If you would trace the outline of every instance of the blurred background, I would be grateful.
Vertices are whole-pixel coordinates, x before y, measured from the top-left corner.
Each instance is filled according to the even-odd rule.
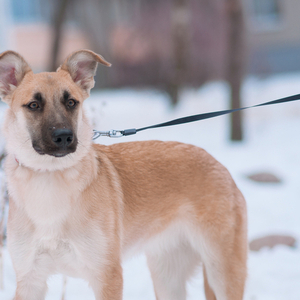
[[[87,48],[101,54],[114,65],[112,69],[101,69],[98,73],[97,88],[148,87],[159,89],[167,93],[172,104],[176,105],[179,101],[181,87],[199,87],[208,81],[224,79],[229,83],[231,95],[231,107],[240,107],[240,86],[245,75],[267,76],[276,73],[296,71],[300,69],[300,21],[299,16],[300,2],[296,0],[133,0],[111,0],[107,1],[93,0],[0,0],[1,15],[0,32],[0,51],[11,49],[18,51],[28,60],[35,71],[53,71],[70,52],[82,48]],[[232,116],[233,128],[230,137],[235,140],[242,139],[240,113]]]
[[[86,109],[94,128],[99,130],[120,129],[145,126],[192,114],[251,105],[299,93],[300,88],[300,1],[295,0],[81,0],[0,0],[0,52],[10,49],[17,51],[26,59],[35,72],[55,70],[70,52],[84,48],[90,49],[102,55],[113,64],[111,68],[99,66],[96,78],[96,86],[86,104]],[[249,242],[253,242],[249,256],[249,277],[246,290],[245,299],[300,300],[300,251],[297,246],[300,236],[300,183],[300,106],[297,102],[255,109],[197,123],[149,131],[119,140],[100,138],[97,142],[106,144],[147,139],[176,140],[197,145],[206,149],[228,168],[247,200],[249,217]],[[144,256],[124,264],[125,283],[124,300],[146,299],[155,300],[153,289]],[[48,299],[61,299],[93,299],[91,292],[82,282],[70,278],[65,288],[61,277],[55,277],[50,283]],[[12,299],[15,287],[14,272],[5,246],[0,261],[5,268],[0,273],[0,298],[6,300]],[[196,278],[188,287],[189,299],[204,299],[202,275],[200,271]],[[8,209],[4,175],[1,168],[2,200],[2,227],[3,231]],[[0,121],[7,106],[0,104]],[[0,147],[4,149],[4,139],[0,135]],[[5,158],[3,149],[0,160]]]

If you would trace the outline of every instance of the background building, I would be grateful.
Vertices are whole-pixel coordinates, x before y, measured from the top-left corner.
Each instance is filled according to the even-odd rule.
[[[267,74],[281,72],[300,71],[300,20],[299,16],[300,6],[300,2],[296,0],[244,0],[244,6],[246,17],[248,31],[249,59],[249,63],[248,72],[255,74]]]

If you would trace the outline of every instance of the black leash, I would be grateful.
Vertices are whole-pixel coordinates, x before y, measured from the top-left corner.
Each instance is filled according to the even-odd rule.
[[[251,108],[270,105],[289,102],[300,100],[300,94],[296,94],[298,95],[294,95],[267,102],[247,107],[219,111],[199,114],[180,118],[176,119],[166,122],[158,124],[137,129],[133,128],[132,129],[120,130],[102,131],[98,131],[94,130],[94,135],[93,139],[96,139],[101,136],[115,137],[119,137],[131,135],[136,134],[137,132],[149,129],[171,126],[198,121],[215,117]]]

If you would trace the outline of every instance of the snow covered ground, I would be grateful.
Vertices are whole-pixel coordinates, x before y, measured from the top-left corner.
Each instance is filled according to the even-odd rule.
[[[174,140],[194,144],[207,150],[228,168],[247,200],[249,219],[249,239],[271,234],[290,234],[300,241],[300,101],[291,103],[252,109],[245,112],[245,140],[240,143],[228,141],[229,131],[229,116],[224,116],[209,120],[167,128],[149,130],[133,136],[116,139],[100,138],[96,142],[107,144],[137,140],[157,139],[162,140]],[[95,92],[86,103],[86,108],[95,128],[99,130],[136,128],[154,124],[187,115],[228,108],[228,90],[225,84],[220,82],[212,82],[199,89],[187,89],[182,92],[182,101],[175,110],[170,109],[166,95],[156,91],[138,91],[128,90]],[[249,274],[244,300],[300,300],[300,247],[292,249],[284,246],[278,246],[271,250],[265,248],[259,252],[250,252],[248,262]],[[300,74],[286,74],[264,79],[249,78],[245,83],[243,90],[243,104],[246,106],[298,93],[300,89]],[[142,255],[124,263],[124,300],[155,300],[154,294],[149,272],[146,266],[145,257]],[[0,291],[0,300],[12,300],[15,287],[15,278],[8,252],[4,250],[4,290]],[[77,299],[94,300],[92,292],[82,280],[68,278],[66,300]],[[189,300],[204,299],[203,280],[200,269],[199,274],[188,284]],[[283,180],[280,184],[257,183],[247,179],[247,175],[264,171],[271,172]],[[60,300],[63,280],[58,274],[50,279],[47,300]],[[0,113],[1,121],[5,106],[0,104]],[[0,143],[4,143],[1,137]]]

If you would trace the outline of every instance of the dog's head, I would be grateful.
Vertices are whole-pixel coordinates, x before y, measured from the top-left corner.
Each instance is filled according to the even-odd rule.
[[[94,85],[94,77],[98,63],[110,66],[102,57],[89,50],[81,50],[70,55],[59,68],[56,72],[49,72],[34,74],[24,59],[18,53],[11,51],[4,52],[0,56],[0,96],[9,106],[6,116],[4,127],[7,143],[7,150],[9,154],[13,154],[20,163],[33,169],[48,170],[64,169],[73,165],[86,155],[91,144],[92,132],[82,108],[83,102],[89,95],[90,90]]]

